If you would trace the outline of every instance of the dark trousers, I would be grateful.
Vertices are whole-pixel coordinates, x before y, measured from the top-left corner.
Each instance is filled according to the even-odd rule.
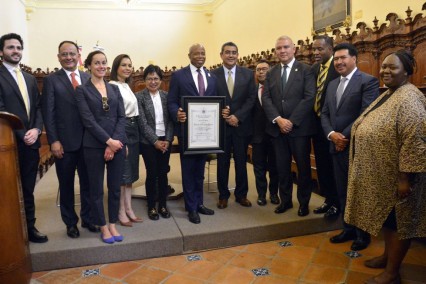
[[[169,168],[170,150],[163,153],[155,148],[153,145],[144,144],[141,148],[141,153],[143,157],[146,169],[146,180],[145,185],[148,204],[148,209],[155,208],[155,204],[157,195],[156,189],[158,180],[158,195],[159,207],[166,207],[166,201],[168,193],[168,179],[167,175]]]
[[[90,216],[90,201],[89,180],[84,159],[84,152],[82,147],[79,150],[71,152],[65,152],[62,159],[55,159],[56,173],[58,178],[60,194],[60,209],[63,222],[68,226],[76,225],[79,219],[75,211],[75,194],[74,189],[75,171],[77,171],[79,177],[81,209],[80,214],[82,222],[91,224],[92,222]]]
[[[270,195],[274,195],[278,193],[278,189],[279,179],[276,164],[276,155],[272,143],[272,138],[266,135],[265,135],[260,143],[252,143],[252,156],[253,168],[255,177],[256,187],[259,197],[266,197],[268,185],[266,174],[269,172],[269,191]]]
[[[120,187],[123,170],[125,154],[125,146],[123,149],[115,153],[113,160],[106,162],[104,158],[105,148],[84,148],[84,156],[88,171],[90,190],[90,200],[92,220],[94,225],[102,226],[106,225],[103,201],[104,191],[104,181],[105,165],[107,169],[108,204],[108,211],[109,223],[116,223],[118,220],[118,214],[120,198]]]
[[[325,197],[325,203],[327,204],[336,206],[338,208],[340,207],[336,188],[336,184],[334,176],[333,165],[333,160],[331,156],[329,148],[331,143],[326,137],[323,131],[320,118],[316,116],[316,122],[318,129],[318,133],[312,137],[313,144],[315,156],[316,165],[318,180],[320,191]]]
[[[298,172],[297,181],[297,198],[301,206],[308,206],[310,200],[312,189],[310,158],[310,149],[311,151],[310,137],[306,136],[296,137],[291,137],[287,135],[281,134],[277,137],[273,138],[273,142],[276,155],[277,166],[279,177],[279,190],[281,202],[287,204],[292,203],[292,197],[293,183],[291,170],[292,158],[293,157],[296,163]]]
[[[20,172],[24,204],[27,227],[29,229],[33,228],[36,220],[35,215],[35,210],[34,191],[40,157],[39,156],[39,149],[33,149],[28,146],[24,144],[24,142],[18,140],[18,155]]]
[[[248,136],[242,137],[233,133],[225,138],[225,153],[217,155],[218,159],[217,164],[217,171],[219,195],[219,199],[228,199],[230,195],[228,186],[231,152],[233,155],[235,170],[235,175],[236,187],[234,192],[236,199],[247,198],[248,188],[247,165],[247,150],[250,139]]]

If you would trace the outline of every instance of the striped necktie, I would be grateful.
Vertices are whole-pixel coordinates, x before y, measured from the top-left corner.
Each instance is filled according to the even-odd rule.
[[[18,86],[22,96],[24,102],[28,117],[29,117],[30,113],[30,104],[28,92],[25,83],[24,79],[25,80],[20,68],[16,67],[18,68],[14,68],[14,72],[16,73]]]
[[[315,102],[314,106],[314,110],[317,115],[320,116],[321,112],[321,100],[324,89],[324,86],[327,75],[328,69],[324,64],[321,64],[321,66],[319,74],[317,81],[317,89]]]

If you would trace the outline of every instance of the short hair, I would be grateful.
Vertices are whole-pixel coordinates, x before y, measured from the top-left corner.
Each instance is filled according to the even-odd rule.
[[[0,39],[0,50],[3,51],[5,42],[6,40],[15,39],[19,41],[22,47],[23,50],[24,46],[23,41],[21,37],[21,36],[15,33],[4,34]]]
[[[236,48],[237,49],[237,53],[238,53],[238,49],[237,45],[233,42],[227,42],[223,44],[221,48],[221,52],[220,53],[222,54],[224,50],[225,47],[228,46],[232,46]]]
[[[61,42],[58,47],[58,51],[59,53],[61,46],[62,48],[62,45],[66,44],[70,44],[75,46],[77,50],[78,53],[80,53],[79,51],[79,47],[75,42],[67,40],[65,40]]]
[[[357,57],[358,53],[358,52],[355,46],[351,44],[347,43],[343,43],[336,45],[333,50],[334,52],[334,53],[340,50],[342,50],[347,49],[350,56],[354,56]]]
[[[315,37],[314,35],[314,40],[324,40],[325,44],[333,48],[334,44],[333,38],[326,35],[316,35]]]
[[[416,66],[416,62],[412,54],[407,51],[403,49],[392,53],[387,56],[385,57],[387,57],[390,55],[394,55],[398,57],[401,62],[403,66],[405,71],[406,71],[408,76],[412,75]]]
[[[284,35],[280,36],[279,38],[277,38],[276,42],[280,41],[281,40],[287,40],[291,41],[291,42],[294,46],[294,43],[292,39],[288,36]]]
[[[268,64],[269,67],[270,65],[268,61],[264,59],[260,59],[260,60],[256,62],[256,66],[262,63],[264,63]]]
[[[161,81],[163,78],[163,74],[159,66],[151,64],[144,69],[143,77],[144,81],[148,75],[152,73],[156,73],[160,78]]]
[[[96,54],[102,54],[106,57],[105,53],[99,50],[95,50],[95,51],[90,52],[84,62],[84,67],[87,68],[91,65],[93,58]]]
[[[117,71],[121,63],[121,62],[124,58],[128,58],[131,61],[130,57],[126,54],[119,54],[114,60],[111,68],[110,75],[110,80],[117,81],[118,81],[118,73]],[[130,76],[129,78],[126,78],[125,81],[127,84],[130,80]]]

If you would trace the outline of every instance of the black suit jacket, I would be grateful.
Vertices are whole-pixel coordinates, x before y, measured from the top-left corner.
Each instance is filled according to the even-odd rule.
[[[109,111],[104,111],[102,103],[102,97],[90,79],[85,84],[77,87],[76,92],[77,105],[85,130],[83,137],[83,146],[90,148],[106,148],[106,141],[110,138],[121,141],[123,144],[127,143],[127,138],[125,132],[126,119],[123,101],[122,97],[117,86],[105,82],[107,92]]]
[[[265,130],[268,123],[264,110],[257,96],[256,95],[255,104],[252,111],[253,121],[253,130],[252,143],[261,143],[263,140],[266,134]],[[259,87],[260,86],[257,86],[257,91]]]
[[[357,70],[356,70],[349,82],[347,84],[338,106],[336,106],[336,92],[341,79],[339,77],[329,83],[326,92],[326,100],[321,113],[321,123],[326,137],[332,130],[343,134],[348,139],[350,139],[350,134],[353,123],[358,117],[379,95],[379,83],[378,79],[370,75]],[[335,154],[335,147],[333,143],[330,143],[330,152]]]
[[[252,118],[251,114],[256,98],[256,90],[253,71],[243,67],[236,66],[234,88],[232,99],[229,93],[225,76],[224,67],[219,67],[211,72],[217,77],[217,96],[226,96],[226,105],[230,107],[230,114],[236,116],[239,121],[238,127],[233,127],[226,123],[226,135],[231,135],[233,132],[240,136],[250,136],[252,133]]]
[[[278,125],[271,122],[279,116],[288,119],[293,123],[293,129],[288,135],[292,137],[315,135],[314,117],[313,108],[315,97],[316,84],[313,73],[310,66],[295,60],[288,78],[284,91],[281,90],[281,64],[277,64],[268,72],[264,86],[264,92],[262,98],[262,102],[265,113],[269,122],[266,129],[267,133],[276,138],[280,133]]]
[[[27,89],[30,100],[30,117],[28,117],[24,101],[23,99],[17,83],[5,66],[1,64],[0,69],[0,111],[5,111],[17,115],[23,123],[25,129],[15,130],[15,134],[18,140],[22,141],[27,131],[34,128],[41,130],[43,129],[43,124],[40,103],[40,97],[35,77],[25,72],[22,72],[27,86]],[[37,150],[40,146],[40,140],[39,139],[32,145],[30,147]]]
[[[323,91],[320,102],[320,110],[322,110],[322,108],[325,102],[326,94],[326,90],[329,83],[330,82],[340,76],[340,75],[335,69],[333,61],[332,61],[328,70],[325,82],[324,83]],[[314,63],[316,64],[312,65],[312,69],[314,73],[315,85],[316,83],[319,75],[321,64],[319,63]]]
[[[62,69],[44,78],[42,94],[42,108],[43,118],[49,144],[60,141],[65,152],[70,151],[75,151],[81,148],[82,143],[84,128],[78,111],[76,97],[76,92],[73,87],[72,84],[65,71]],[[90,75],[84,72],[79,71],[81,82],[83,85],[89,80]]]

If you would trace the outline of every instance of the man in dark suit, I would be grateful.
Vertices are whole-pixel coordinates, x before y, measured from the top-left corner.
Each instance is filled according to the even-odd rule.
[[[223,66],[211,71],[217,77],[217,95],[226,97],[226,105],[229,110],[229,115],[226,119],[225,142],[225,153],[218,154],[217,175],[218,179],[219,199],[217,206],[220,210],[227,207],[230,194],[228,186],[231,154],[233,155],[236,179],[235,196],[236,202],[245,207],[252,207],[251,203],[247,198],[248,188],[247,165],[247,151],[252,133],[252,119],[251,114],[255,101],[256,95],[256,91],[253,73],[251,70],[236,65],[238,58],[238,48],[234,42],[227,42],[222,45],[220,55],[223,62]]]
[[[35,226],[35,212],[34,191],[39,161],[40,136],[43,125],[42,116],[40,106],[40,97],[35,77],[23,71],[18,67],[22,57],[23,41],[19,35],[12,33],[1,36],[0,40],[0,56],[3,60],[3,64],[0,68],[0,111],[5,111],[14,114],[20,118],[25,128],[15,131],[17,143],[20,172],[26,219],[29,241],[39,243],[43,243],[48,241],[47,236],[39,232]]]
[[[346,203],[349,161],[349,145],[351,128],[353,123],[358,117],[379,95],[379,83],[378,79],[358,70],[356,65],[357,57],[357,50],[353,45],[345,43],[337,45],[334,49],[334,66],[340,76],[329,83],[326,92],[326,100],[322,110],[321,117],[322,127],[325,135],[331,141],[329,149],[333,159],[334,171],[338,196],[343,217]],[[367,233],[351,225],[344,223],[344,230],[339,234],[329,239],[333,243],[341,243],[350,240],[354,240],[351,246],[351,250],[361,250],[367,247],[370,242],[370,235]]]
[[[203,67],[206,59],[205,48],[200,44],[195,44],[190,47],[188,56],[190,60],[190,65],[177,71],[172,74],[168,96],[168,107],[170,115],[176,124],[175,128],[177,133],[181,151],[180,155],[185,208],[188,213],[188,217],[190,222],[197,224],[201,222],[200,217],[198,213],[206,215],[213,215],[214,211],[204,206],[203,201],[203,189],[204,173],[206,158],[205,154],[183,155],[183,142],[184,138],[181,129],[181,123],[186,122],[186,112],[182,110],[181,99],[184,96],[216,96],[216,77]]]
[[[262,60],[256,65],[255,75],[258,82],[258,95],[255,101],[255,105],[252,112],[253,118],[253,134],[251,143],[252,147],[252,159],[256,185],[258,195],[257,204],[263,206],[267,204],[266,199],[266,194],[268,187],[268,182],[266,176],[267,172],[269,172],[269,187],[270,199],[272,204],[279,204],[278,187],[279,179],[276,164],[276,155],[273,148],[272,139],[265,131],[266,126],[268,122],[264,110],[263,110],[261,98],[263,94],[266,75],[270,67],[266,61]]]
[[[312,110],[315,97],[315,82],[313,74],[309,66],[296,60],[294,56],[296,49],[292,40],[287,36],[282,36],[277,39],[275,47],[276,56],[281,62],[270,70],[265,81],[264,92],[262,99],[263,107],[269,122],[266,130],[272,137],[277,159],[277,165],[279,176],[279,189],[281,202],[274,212],[278,214],[283,213],[288,209],[293,207],[292,200],[292,176],[291,171],[292,155],[296,163],[298,172],[297,181],[297,197],[300,205],[298,211],[298,216],[305,216],[309,214],[309,205],[312,189],[310,158],[311,143],[310,138],[315,132],[314,119]]]
[[[333,39],[325,35],[321,35],[315,37],[312,47],[314,58],[316,62],[312,67],[316,82],[316,96],[313,110],[314,110],[315,123],[317,128],[317,132],[312,138],[315,155],[316,166],[319,185],[321,192],[325,197],[324,204],[313,210],[314,214],[321,214],[325,213],[324,217],[329,219],[339,216],[339,203],[335,183],[332,160],[329,150],[329,142],[322,128],[320,114],[326,98],[326,90],[329,82],[333,80],[339,76],[334,67],[333,60]]]
[[[82,227],[88,229],[92,232],[99,232],[98,228],[94,226],[90,220],[90,204],[89,181],[85,164],[82,143],[83,133],[84,129],[79,114],[75,98],[75,89],[77,85],[85,84],[90,78],[89,74],[77,70],[77,66],[80,56],[78,47],[73,41],[64,41],[59,44],[58,51],[58,59],[62,67],[62,69],[44,78],[42,94],[42,110],[45,127],[52,154],[55,158],[56,171],[59,183],[61,217],[67,228],[67,235],[72,238],[76,238],[80,236],[77,224],[79,219],[75,211],[74,186],[75,172],[77,169],[80,185],[80,191],[81,209],[80,213],[82,221]]]

